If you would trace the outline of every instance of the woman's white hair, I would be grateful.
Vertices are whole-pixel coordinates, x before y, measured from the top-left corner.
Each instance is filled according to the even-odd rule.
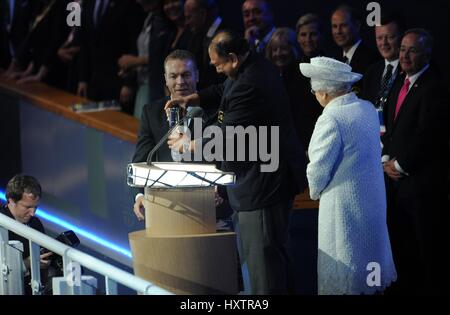
[[[342,82],[331,80],[315,79],[311,79],[311,86],[312,90],[316,91],[320,91],[328,94],[333,95],[343,92],[348,92],[350,91],[352,87],[352,83],[346,82]]]

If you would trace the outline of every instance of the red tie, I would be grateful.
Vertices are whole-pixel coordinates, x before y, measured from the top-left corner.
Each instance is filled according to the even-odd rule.
[[[402,88],[400,91],[396,106],[395,113],[395,119],[396,119],[398,114],[405,99],[408,93],[409,89],[410,83],[409,79],[406,79]]]

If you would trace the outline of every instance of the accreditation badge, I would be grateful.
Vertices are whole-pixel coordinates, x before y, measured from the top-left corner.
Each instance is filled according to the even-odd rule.
[[[386,131],[385,122],[384,124],[383,110],[382,108],[378,108],[377,111],[379,119],[380,125],[380,132],[382,136]]]
[[[218,121],[221,125],[224,121],[224,117],[225,115],[223,111],[219,111],[218,114]]]

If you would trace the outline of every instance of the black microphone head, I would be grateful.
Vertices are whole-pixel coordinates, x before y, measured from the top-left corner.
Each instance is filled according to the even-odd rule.
[[[198,107],[191,107],[191,109],[189,113],[187,114],[188,118],[189,119],[199,117],[203,115],[203,111],[202,108]]]

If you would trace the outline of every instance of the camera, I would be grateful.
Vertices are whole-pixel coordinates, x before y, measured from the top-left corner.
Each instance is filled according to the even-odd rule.
[[[71,230],[62,233],[55,238],[58,241],[62,243],[71,247],[76,248],[80,243],[80,241],[76,234]],[[63,273],[63,264],[62,257],[58,255],[55,254],[49,257],[51,261],[50,265],[58,271]],[[44,248],[41,248],[41,255],[50,252],[50,251]]]

